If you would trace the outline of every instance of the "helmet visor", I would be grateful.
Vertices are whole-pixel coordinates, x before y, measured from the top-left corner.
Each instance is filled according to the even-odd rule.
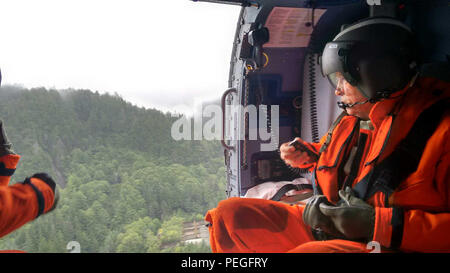
[[[338,88],[344,78],[341,72],[334,72],[327,75],[327,77],[331,85],[336,89]]]

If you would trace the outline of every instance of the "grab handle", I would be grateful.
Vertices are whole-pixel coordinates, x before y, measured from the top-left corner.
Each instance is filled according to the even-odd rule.
[[[222,137],[221,142],[223,147],[227,150],[233,150],[236,148],[225,143],[225,114],[226,116],[225,109],[225,101],[228,95],[232,93],[236,93],[237,95],[237,91],[236,88],[231,88],[227,90],[226,90],[222,96],[221,100],[222,116]]]

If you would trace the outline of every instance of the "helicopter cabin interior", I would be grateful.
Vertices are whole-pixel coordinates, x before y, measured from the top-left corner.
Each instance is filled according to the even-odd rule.
[[[287,166],[280,158],[278,149],[281,144],[299,137],[309,142],[318,142],[341,111],[336,104],[338,100],[334,94],[334,90],[326,78],[322,75],[319,62],[321,53],[326,43],[332,40],[343,26],[371,16],[384,16],[393,17],[406,23],[416,35],[420,48],[420,55],[423,64],[421,73],[437,75],[448,80],[448,71],[450,21],[445,18],[450,8],[448,1],[350,0],[324,0],[310,1],[288,0],[279,1],[272,0],[246,1],[233,0],[229,1],[202,1],[229,4],[237,4],[242,6],[236,29],[231,59],[228,88],[222,97],[223,125],[223,141],[225,163],[227,167],[227,196],[245,196],[248,190],[265,182],[291,181],[299,177],[308,178],[308,173]],[[262,127],[270,134],[270,139],[264,138],[258,133]],[[241,106],[237,112],[230,111],[228,106]],[[252,105],[257,111],[245,110]],[[275,125],[271,115],[276,115]]]

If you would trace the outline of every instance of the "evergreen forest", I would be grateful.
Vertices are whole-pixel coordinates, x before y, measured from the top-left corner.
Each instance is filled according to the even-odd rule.
[[[59,185],[61,197],[56,209],[0,239],[0,249],[14,249],[33,253],[42,252],[68,253],[68,242],[78,241],[82,253],[94,253],[131,252],[135,253],[156,252],[211,252],[207,244],[185,244],[181,242],[183,223],[195,221],[202,222],[206,211],[216,206],[219,201],[225,198],[226,179],[222,148],[218,141],[196,140],[191,141],[185,140],[175,141],[171,136],[171,126],[181,116],[170,113],[164,113],[158,110],[141,108],[131,104],[116,94],[102,94],[88,90],[56,90],[41,88],[28,89],[16,86],[2,86],[0,90],[0,117],[4,122],[7,134],[14,151],[22,157],[10,183],[20,182],[37,172],[48,172]]]

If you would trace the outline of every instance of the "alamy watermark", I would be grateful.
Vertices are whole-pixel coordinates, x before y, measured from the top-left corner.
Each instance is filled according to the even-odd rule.
[[[375,241],[371,241],[367,243],[366,248],[366,249],[371,250],[373,250],[368,253],[381,253],[381,246],[379,242]]]
[[[71,241],[66,245],[66,249],[70,252],[68,253],[81,253],[81,246],[79,242],[77,241]]]
[[[228,126],[224,135],[222,130],[224,118],[222,108],[218,105],[208,105],[202,108],[202,112],[197,114],[192,118],[182,116],[172,124],[171,131],[171,137],[175,140],[224,140],[228,141],[251,140],[257,140],[262,141],[260,145],[261,151],[272,151],[277,149],[279,144],[279,105],[259,105],[258,107],[254,105],[249,105],[245,107],[241,105],[227,105],[224,110],[225,116],[229,122],[225,121]],[[237,126],[240,124],[247,124],[247,126]],[[246,132],[245,127],[249,130]]]

